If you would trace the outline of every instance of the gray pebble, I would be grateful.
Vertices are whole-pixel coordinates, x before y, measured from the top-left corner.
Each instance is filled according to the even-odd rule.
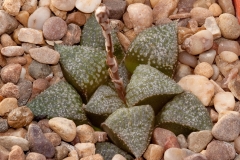
[[[4,119],[0,118],[0,133],[5,132],[7,131],[9,127],[8,126],[7,119]]]
[[[24,79],[25,80],[20,80],[17,84],[17,85],[19,88],[19,94],[20,96],[18,100],[18,104],[19,106],[23,106],[26,105],[32,93],[32,86],[33,86],[31,81]]]
[[[51,67],[49,65],[37,62],[38,61],[33,60],[29,66],[28,70],[30,75],[31,76],[35,79],[42,78],[46,78],[51,72]]]

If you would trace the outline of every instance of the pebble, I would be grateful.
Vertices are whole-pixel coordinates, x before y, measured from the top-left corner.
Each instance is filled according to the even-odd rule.
[[[56,51],[47,47],[41,47],[39,48],[33,48],[29,50],[31,57],[35,60],[41,63],[46,64],[56,64],[58,63],[60,58],[60,54]]]
[[[239,113],[235,111],[229,111],[221,117],[213,127],[212,130],[212,135],[218,140],[226,141],[228,142],[233,141],[239,136],[240,130],[240,116],[239,118],[240,113]]]
[[[109,10],[109,18],[112,19],[121,19],[126,9],[127,4],[126,1],[122,0],[103,0],[102,3],[106,5],[106,6]]]
[[[28,151],[29,149],[29,142],[25,139],[20,137],[12,136],[0,136],[0,145],[9,150],[11,150],[12,147],[16,145],[17,145],[24,151]]]
[[[24,49],[20,46],[10,46],[6,47],[3,47],[1,50],[1,54],[8,57],[19,56],[23,55],[24,51]]]
[[[174,76],[174,80],[177,82],[182,78],[188,75],[192,75],[193,73],[193,69],[189,66],[184,64],[178,63],[176,70],[176,72]]]
[[[179,134],[177,137],[178,143],[179,141],[180,148],[187,148],[188,146],[187,140],[185,136],[183,134]]]
[[[9,158],[7,159],[12,160],[25,160],[25,155],[21,147],[20,147],[16,145],[12,147],[11,150],[9,154]]]
[[[52,143],[54,147],[59,146],[61,143],[61,137],[56,133],[52,132],[50,133],[44,133],[44,136]]]
[[[179,0],[178,4],[177,8],[178,6],[178,13],[185,13],[190,12],[193,7],[193,5],[196,0]]]
[[[218,0],[218,3],[221,8],[222,8],[223,12],[224,13],[228,13],[234,15],[235,15],[235,10],[233,4],[233,2],[232,1],[224,0]]]
[[[25,1],[22,7],[21,8],[22,11],[26,11],[30,14],[32,14],[37,8],[37,6],[38,0],[25,0]]]
[[[74,13],[70,13],[67,17],[66,22],[68,24],[73,23],[79,26],[83,26],[86,22],[86,16],[81,12],[72,12]]]
[[[64,11],[71,11],[75,6],[75,4],[76,0],[51,0],[51,4],[58,9]]]
[[[24,27],[28,27],[28,20],[30,15],[29,14],[27,11],[20,11],[18,15],[15,16],[16,20],[18,20],[18,22],[20,22]]]
[[[104,159],[100,154],[96,154],[94,155],[86,156],[86,157],[79,159],[82,160],[94,160],[92,159],[97,160],[104,160]]]
[[[69,23],[71,24],[68,24],[67,29],[67,31],[63,38],[62,37],[63,44],[68,45],[72,45],[80,42],[81,32],[81,28],[77,25],[73,23]]]
[[[27,160],[46,160],[46,157],[42,154],[34,152],[31,152],[27,154],[26,159]]]
[[[198,153],[202,151],[204,149],[205,149],[208,144],[209,143],[210,143],[213,138],[213,137],[210,130],[201,130],[203,131],[193,132],[189,134],[187,139],[188,145],[188,149],[189,149],[194,152]]]
[[[91,13],[100,5],[101,1],[102,0],[89,0],[91,1],[87,0],[76,0],[75,7],[80,11],[86,13]]]
[[[182,45],[182,48],[186,50],[189,53],[193,55],[197,55],[203,53],[205,51],[209,50],[213,45],[213,36],[211,32],[207,30],[202,30],[198,32],[185,39]]]
[[[223,37],[231,40],[232,39],[237,39],[240,35],[240,26],[238,22],[238,19],[234,16],[231,14],[228,13],[224,13],[219,16],[219,23],[218,21],[219,27],[220,29]]]
[[[214,3],[212,3],[209,7],[209,11],[211,11],[214,17],[217,17],[222,14],[222,8],[218,5],[220,4]]]
[[[39,121],[38,124],[38,125],[41,129],[43,133],[52,133],[52,131],[49,126],[48,121],[50,120],[46,119],[43,119]]]
[[[51,67],[47,64],[40,63],[34,60],[33,60],[31,64],[30,64],[28,69],[30,76],[34,78],[34,79],[45,78],[49,75],[50,75],[52,71],[51,72]]]
[[[133,28],[133,24],[129,16],[129,13],[127,12],[126,11],[123,15],[123,21],[125,25],[126,28],[131,29]]]
[[[115,154],[112,159],[113,160],[125,160],[127,159],[120,154]]]
[[[5,84],[4,84],[0,90],[0,95],[4,97],[8,97],[6,98],[12,97],[18,99],[20,97],[19,90],[18,86],[10,82],[9,82]]]
[[[210,17],[208,17],[206,18],[203,26],[207,29],[206,30],[210,31],[212,34],[214,39],[217,39],[221,37],[221,33],[220,28],[219,28],[215,18],[212,16]]]
[[[185,51],[181,52],[178,54],[178,61],[182,63],[183,64],[187,65],[194,68],[196,67],[198,62],[197,61],[197,57],[188,53]]]
[[[182,160],[187,157],[191,155],[196,154],[190,150],[186,149],[174,148],[170,148],[166,150],[164,154],[164,160]]]
[[[8,160],[9,154],[9,150],[8,150],[2,146],[0,144],[0,156],[2,160]]]
[[[58,134],[59,134],[59,135],[63,140],[67,142],[71,142],[76,136],[76,129],[77,131],[75,123],[71,120],[61,117],[56,117],[54,118],[53,118],[49,120],[49,124],[50,128]]]
[[[213,73],[213,69],[211,65],[208,63],[206,62],[202,62],[200,63],[196,66],[194,70],[194,74],[199,75],[201,75],[207,78],[208,78],[212,77]]]
[[[19,81],[20,77],[21,70],[22,68],[20,64],[9,64],[7,65],[1,69],[1,70],[0,74],[3,82],[6,83],[11,82],[15,84]]]
[[[117,32],[117,36],[119,39],[119,40],[125,51],[127,51],[129,47],[131,42],[130,41],[123,33],[119,32]]]
[[[77,143],[75,146],[75,148],[77,152],[80,159],[85,157],[90,156],[95,154],[95,150],[96,150],[94,143]]]
[[[240,136],[238,136],[234,141],[234,147],[235,149],[238,154],[240,153]]]
[[[203,25],[205,21],[206,18],[209,17],[213,16],[212,12],[205,8],[200,7],[196,7],[194,8],[190,11],[191,17],[191,18],[196,20],[197,21],[199,26]]]
[[[234,159],[235,155],[235,151],[234,147],[230,144],[226,142],[217,140],[213,140],[215,141],[210,142],[207,147],[206,152],[206,156],[208,160],[227,160]]]
[[[159,0],[157,4],[154,7],[152,13],[153,11],[153,20],[155,24],[156,22],[161,20],[162,19],[168,18],[174,11],[177,6],[178,2],[178,0]]]
[[[17,46],[16,42],[12,40],[14,39],[10,38],[12,37],[10,36],[9,35],[4,33],[4,34],[1,35],[1,41],[2,47],[13,46]]]
[[[7,121],[7,119],[0,118],[0,133],[5,132],[9,129]]]
[[[5,12],[6,11],[0,10],[0,14],[1,22],[2,25],[0,25],[0,35],[2,35],[4,33],[10,34],[11,33],[17,28],[18,24],[17,20],[13,17]]]
[[[220,113],[226,111],[233,111],[233,110],[235,106],[235,100],[234,95],[230,92],[221,92],[217,93],[214,97],[214,107],[218,113]]]
[[[33,113],[32,112],[28,107],[24,106],[20,107],[18,107],[14,109],[8,114],[8,118],[7,118],[9,126],[13,128],[20,128],[25,127],[31,123],[34,117]]]
[[[95,140],[98,142],[104,142],[108,140],[107,133],[102,131],[96,131],[94,132]]]
[[[238,55],[233,52],[229,51],[222,51],[219,55],[221,59],[222,59],[228,63],[232,63],[238,60],[239,60],[238,57]]]
[[[0,136],[13,136],[18,137],[25,138],[27,133],[27,130],[23,128],[14,129],[10,128],[9,130],[3,133],[0,133]]]
[[[204,52],[199,55],[199,57],[198,57],[200,62],[206,62],[210,64],[211,66],[213,64],[216,54],[216,50],[212,49],[209,50]]]
[[[209,80],[209,79],[203,76],[199,75],[188,75],[184,77],[177,83],[183,88],[183,89],[191,92],[198,97],[198,99],[202,102],[204,106],[208,106],[214,94],[214,86]]]
[[[17,57],[12,57],[6,58],[7,65],[8,64],[12,64],[10,63],[19,64],[22,66],[26,64],[27,62],[26,58],[22,56],[15,56]]]
[[[34,98],[43,91],[49,87],[49,83],[46,79],[40,78],[37,79],[33,81],[32,94],[30,99],[33,99]]]
[[[150,144],[145,152],[143,156],[146,160],[160,160],[163,156],[164,152],[164,148],[161,146],[154,144]]]
[[[41,7],[49,7],[49,6],[51,2],[51,0],[39,0],[39,4],[37,4]]]
[[[50,5],[49,7],[50,9],[55,15],[56,16],[64,20],[66,19],[67,15],[67,11],[58,10],[58,9],[51,4]]]
[[[17,103],[17,99],[15,98],[4,98],[0,103],[0,116],[5,116],[14,109],[18,107]]]
[[[69,152],[68,148],[65,146],[57,146],[55,147],[56,151],[55,158],[57,160],[61,160],[67,157]]]
[[[40,127],[38,125],[34,124],[30,124],[28,128],[27,139],[28,137],[29,144],[29,148],[31,152],[36,152],[42,154],[48,158],[50,158],[54,156],[55,154],[55,149],[51,142],[47,140],[42,132]]]
[[[191,155],[183,159],[186,160],[207,160],[206,156],[202,154],[198,153]]]
[[[43,25],[46,20],[50,18],[51,14],[51,12],[49,8],[47,7],[40,7],[36,9],[29,17],[28,21],[27,25],[28,23],[28,28],[31,28],[39,30],[43,30]]]
[[[20,95],[18,99],[18,106],[22,106],[26,105],[32,93],[32,82],[26,79],[24,79],[20,80],[17,84],[17,85],[19,89],[19,95]]]
[[[137,34],[144,30],[145,29],[151,26],[153,22],[153,13],[152,9],[148,6],[144,4],[140,3],[133,3],[135,4],[130,4],[127,8],[127,12],[129,13],[129,17],[132,22],[134,30],[135,33]]]
[[[218,52],[217,50],[218,54],[219,54],[224,51],[229,51],[233,52],[239,56],[240,56],[240,46],[238,42],[237,41],[229,40],[223,40],[225,41],[221,41],[218,46]]]
[[[81,125],[77,126],[76,130],[77,132],[77,136],[78,136],[81,143],[96,143],[96,141],[94,133],[95,133],[94,129],[90,126],[86,124]]]
[[[169,148],[180,148],[180,146],[177,139],[176,135],[172,132],[166,129],[162,128],[155,128],[152,135],[152,143],[155,144],[156,144],[164,148],[164,151],[168,149]]]
[[[18,15],[19,12],[22,5],[23,5],[23,1],[21,0],[4,0],[3,4],[2,5],[3,8],[9,15],[14,16]]]
[[[43,27],[43,34],[45,38],[45,39],[54,41],[55,40],[59,40],[66,34],[67,30],[67,26],[66,22],[62,19],[58,17],[51,17],[49,18],[44,22]],[[57,24],[59,25],[56,25]]]
[[[18,35],[18,40],[22,42],[26,42],[36,44],[43,44],[45,43],[44,40],[42,31],[30,28],[21,28]]]

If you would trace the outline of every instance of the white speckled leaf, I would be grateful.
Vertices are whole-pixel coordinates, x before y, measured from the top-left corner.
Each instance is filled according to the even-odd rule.
[[[158,26],[155,26],[147,29],[140,33],[131,44],[127,52],[127,53],[125,61],[127,69],[131,72],[133,72],[138,65],[141,64],[147,64],[152,66],[156,68],[165,74],[171,77],[173,77],[177,62],[178,49],[177,36],[177,22],[171,22],[171,23]]]
[[[120,148],[128,152],[133,154],[136,158],[141,157],[144,152],[149,144],[154,125],[154,112],[150,106],[148,105],[145,105],[141,106],[137,106],[129,108],[121,108],[112,113],[106,120],[102,125],[103,128],[113,142]]]
[[[35,116],[40,117],[47,116],[47,118],[60,117],[64,117],[73,120],[76,124],[80,124],[88,122],[84,112],[82,108],[82,103],[83,105],[81,98],[75,89],[69,84],[66,82],[62,81],[51,86],[41,93],[36,97],[29,103],[27,105],[31,110]]]
[[[156,114],[157,114],[164,105],[165,104],[176,95],[182,92],[183,92],[182,88],[173,80],[169,77],[158,70],[148,65],[139,65],[135,70],[130,80],[130,82],[127,86],[126,93],[126,99],[127,103],[129,106],[142,105],[148,104],[152,106]]]
[[[130,155],[124,151],[119,148],[115,145],[109,142],[102,142],[100,143],[96,143],[96,154],[101,154],[103,156],[104,160],[112,160],[112,159],[116,154],[120,154],[126,158],[128,160],[133,160],[134,158]]]
[[[107,70],[108,68],[106,64],[106,55],[105,51],[99,49],[82,46],[72,46],[56,45],[55,48],[60,54],[60,63],[65,77],[68,82],[73,85],[76,89],[82,96],[83,100],[87,101],[98,87],[102,84],[107,82],[108,76],[108,72]]]
[[[211,129],[213,125],[210,117],[208,112],[206,108],[196,96],[189,92],[184,92],[174,97],[172,101],[168,102],[163,108],[160,113],[156,116],[156,125],[160,127],[165,128],[173,132],[177,135],[182,134],[188,135],[190,132],[204,130],[211,130]]]
[[[95,92],[92,96],[87,104],[87,105],[84,106],[84,109],[90,120],[95,126],[99,126],[106,120],[108,116],[116,110],[123,107],[127,107],[126,106],[122,100],[119,97],[116,91],[110,87],[106,85],[101,85]]]

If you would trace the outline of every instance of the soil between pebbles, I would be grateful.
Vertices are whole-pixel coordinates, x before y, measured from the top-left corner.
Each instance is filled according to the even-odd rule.
[[[238,41],[240,34],[240,26],[235,14],[234,4],[228,0],[134,0],[92,0],[88,7],[82,0],[14,0],[0,1],[0,24],[0,47],[1,51],[0,58],[1,73],[0,104],[0,159],[33,160],[40,159],[75,160],[80,159],[84,160],[93,159],[99,160],[103,159],[102,155],[95,153],[95,143],[107,141],[107,136],[105,132],[95,131],[88,125],[81,125],[77,126],[70,120],[59,117],[37,121],[33,121],[34,116],[29,108],[25,107],[26,104],[50,86],[64,79],[59,62],[60,55],[53,47],[53,43],[61,43],[69,45],[78,45],[80,41],[81,31],[86,21],[94,10],[101,2],[108,6],[110,10],[111,23],[119,32],[119,39],[125,51],[138,33],[153,25],[160,25],[178,19],[179,62],[174,80],[180,84],[183,89],[192,91],[209,110],[210,117],[215,124],[212,131],[206,131],[192,132],[187,138],[182,135],[175,135],[170,131],[160,128],[154,129],[152,141],[156,144],[150,144],[141,159],[154,160],[160,159],[169,160],[191,160],[200,159],[219,160],[240,159],[240,121],[239,88],[238,84],[239,80],[238,71],[240,67],[239,54],[240,56],[240,47]],[[127,159],[118,154],[111,159],[116,160],[122,160]],[[190,79],[194,83],[187,84]],[[14,121],[17,116],[18,122]]]

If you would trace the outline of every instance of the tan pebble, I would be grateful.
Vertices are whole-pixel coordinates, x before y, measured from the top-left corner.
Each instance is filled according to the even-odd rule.
[[[75,4],[76,0],[51,0],[51,4],[58,9],[64,11],[71,11],[75,6]]]
[[[17,46],[16,42],[14,42],[10,35],[6,34],[2,34],[1,37],[1,41],[2,47],[13,46]]]
[[[8,150],[2,146],[0,146],[0,154],[2,159],[4,160],[8,160],[9,154],[9,150]]]
[[[39,5],[38,3],[39,7],[49,7],[51,2],[51,0],[39,0]]]
[[[0,133],[0,136],[13,136],[18,137],[25,138],[27,133],[27,130],[23,128],[14,129],[10,128],[9,130],[3,133]]]
[[[25,28],[21,28],[18,35],[18,39],[19,41],[31,43],[36,44],[43,44],[45,43],[44,40],[42,31],[36,30],[37,29]]]
[[[214,86],[209,80],[209,79],[203,76],[199,75],[189,75],[184,77],[177,83],[185,90],[190,91],[199,98],[199,100],[204,104],[202,105],[208,106],[211,100],[214,95]]]
[[[234,141],[234,147],[235,149],[238,154],[240,153],[240,136],[238,136]]]
[[[46,160],[46,157],[42,154],[34,152],[31,152],[26,155],[26,160]]]
[[[120,154],[115,154],[112,159],[113,160],[125,160],[127,159]]]
[[[6,116],[9,112],[18,107],[17,100],[16,98],[7,98],[3,99],[0,103],[0,116]]]
[[[211,11],[214,17],[217,17],[221,15],[222,14],[222,10],[220,6],[216,3],[214,3],[209,6],[209,11]]]
[[[45,47],[42,47],[38,48],[33,48],[29,50],[31,57],[35,60],[41,63],[46,64],[56,64],[58,63],[60,58],[60,54],[56,51],[52,49]]]
[[[79,26],[83,26],[86,22],[86,18],[84,14],[81,12],[74,12],[70,14],[69,14],[66,20],[67,25],[68,24],[73,23]]]
[[[217,112],[213,109],[210,109],[210,117],[213,123],[216,123],[218,120],[218,116],[219,116]]]
[[[174,14],[169,16],[168,18],[171,19],[179,19],[190,18],[191,17],[190,13],[177,13],[179,14]]]
[[[69,142],[70,142],[75,138],[76,134],[76,127],[75,123],[71,120],[61,117],[56,117],[54,118],[53,118],[49,120],[49,124],[50,128],[58,134],[59,134],[59,135],[64,141]]]
[[[19,64],[9,64],[7,65],[3,68],[2,69],[0,73],[2,79],[4,83],[11,82],[15,84],[19,81],[21,70],[22,66]]]
[[[20,26],[16,29],[14,31],[12,35],[12,37],[14,41],[15,42],[17,43],[15,44],[21,45],[21,43],[18,39],[18,35],[21,28],[23,28],[23,26],[22,25],[18,25]]]
[[[9,154],[9,158],[7,159],[12,160],[25,160],[25,155],[21,147],[20,147],[16,145],[14,145],[11,149],[10,153]]]
[[[94,134],[95,138],[97,142],[104,142],[108,140],[107,135],[107,133],[105,132],[99,131],[95,131]]]
[[[32,14],[37,8],[38,1],[36,0],[25,0],[25,1],[21,9],[22,11],[26,11],[30,14]]]
[[[27,27],[29,16],[30,16],[28,12],[26,11],[20,11],[18,15],[15,16],[16,19],[25,27]]]
[[[211,0],[196,0],[193,5],[193,7],[197,7],[208,8],[211,4]]]
[[[126,31],[124,34],[129,40],[131,42],[136,38],[137,34],[133,29]]]
[[[165,151],[164,156],[164,160],[179,160],[184,159],[189,156],[195,153],[191,151],[191,150],[183,148],[184,149],[176,148],[169,148],[169,149]],[[180,157],[182,158],[179,158]]]
[[[70,157],[75,158],[75,160],[79,160],[79,157],[77,151],[75,149],[75,147],[72,151],[71,149],[68,155]]]
[[[120,20],[112,19],[110,19],[110,25],[114,30],[118,31],[122,31],[124,27],[124,23]]]
[[[82,160],[94,160],[92,159],[97,160],[104,160],[104,158],[99,154],[94,154],[96,155],[92,155],[79,159]]]
[[[4,0],[3,4],[2,5],[4,10],[9,14],[13,16],[19,15],[18,14],[19,12],[22,5],[23,5],[23,1],[21,0]]]
[[[164,153],[164,148],[161,146],[154,144],[150,144],[145,152],[143,156],[146,160],[158,160],[162,158]]]
[[[194,74],[199,75],[205,76],[206,78],[210,78],[213,74],[213,69],[211,65],[209,63],[205,62],[202,62],[200,63],[196,66],[194,70]]]
[[[214,97],[214,106],[217,112],[220,113],[224,111],[232,111],[234,109],[235,105],[235,100],[233,94],[230,92],[221,92],[217,93]]]
[[[127,51],[129,47],[131,42],[130,41],[123,33],[119,32],[117,32],[117,35],[119,40],[125,51]]]
[[[133,24],[131,20],[130,19],[128,11],[127,13],[126,11],[123,15],[123,21],[125,25],[128,29],[132,29],[133,28]]]
[[[28,125],[32,122],[34,116],[32,112],[28,107],[24,106],[20,107],[14,109],[8,114],[8,118],[7,118],[9,126],[13,128],[20,128],[24,127]]]
[[[239,56],[240,56],[240,46],[238,42],[233,40],[223,40],[225,41],[221,41],[218,46],[218,51],[217,49],[218,54],[219,54],[224,51],[229,51],[233,52]]]
[[[82,158],[93,155],[95,154],[95,150],[96,150],[94,143],[77,143],[75,146],[77,152],[79,157]]]
[[[64,21],[67,17],[67,13],[68,12],[59,10],[51,4],[50,5],[49,7],[53,13],[58,17],[62,18]]]
[[[219,54],[220,58],[229,63],[232,63],[238,60],[238,55],[233,52],[229,51],[223,51]]]
[[[177,82],[182,78],[188,75],[192,75],[193,73],[193,69],[189,66],[184,64],[178,63],[176,70],[176,74],[174,76],[174,80]]]
[[[26,58],[22,56],[18,56],[14,57],[6,58],[8,64],[12,63],[17,64],[23,65],[22,66],[26,64],[27,62]]]
[[[159,1],[160,0],[150,0],[150,3],[153,9],[155,6],[156,6]]]
[[[212,16],[213,16],[212,13],[212,12],[205,8],[200,7],[197,7],[193,8],[190,12],[192,20],[193,19],[197,20],[197,21],[199,25],[200,26],[204,24],[206,18]]]
[[[3,47],[1,50],[2,55],[9,57],[19,56],[23,55],[24,51],[24,49],[20,46],[10,46],[6,47]]]
[[[17,20],[12,16],[7,13],[3,10],[0,10],[1,23],[0,28],[0,35],[4,34],[3,33],[10,34],[14,31],[13,30],[17,28],[18,24]]]
[[[223,11],[223,13],[228,13],[234,15],[235,15],[235,11],[234,6],[232,1],[226,0],[218,0],[218,4],[219,4]]]
[[[67,157],[62,160],[78,160],[78,158],[72,157]]]
[[[88,142],[92,143],[96,143],[96,140],[94,134],[94,129],[90,126],[86,124],[81,125],[77,126],[77,135],[79,138],[81,143],[88,143]]]
[[[240,35],[240,26],[237,18],[231,14],[227,13],[224,13],[219,16],[219,27],[221,31],[223,37],[229,39],[237,39]]]
[[[19,91],[19,87],[16,85],[10,82],[9,82],[5,84],[1,87],[0,91],[0,95],[1,95],[8,98],[9,96],[9,98],[12,97],[18,99],[20,96]]]

